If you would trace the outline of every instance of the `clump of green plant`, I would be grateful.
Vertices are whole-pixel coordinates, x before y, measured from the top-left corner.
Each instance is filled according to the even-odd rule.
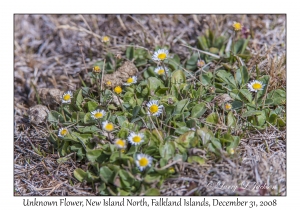
[[[49,139],[56,147],[61,157],[58,161],[64,161],[64,156],[75,152],[77,161],[87,164],[88,170],[76,169],[73,175],[80,181],[86,181],[92,184],[99,183],[98,190],[99,195],[159,195],[159,190],[163,182],[168,178],[177,175],[176,164],[181,161],[186,161],[190,163],[204,164],[206,159],[220,159],[225,155],[229,157],[235,155],[244,129],[263,129],[269,126],[281,127],[285,125],[285,91],[280,89],[268,92],[269,75],[258,76],[254,82],[249,82],[250,78],[248,71],[243,62],[238,62],[238,68],[229,70],[220,68],[212,72],[203,70],[201,65],[196,66],[201,73],[198,77],[194,74],[193,69],[187,69],[182,66],[189,65],[189,59],[184,65],[176,54],[171,57],[167,48],[159,48],[151,55],[147,50],[140,48],[128,47],[125,53],[127,59],[131,60],[139,67],[144,69],[142,75],[130,75],[121,86],[113,86],[109,83],[103,84],[102,76],[114,72],[124,61],[108,54],[105,60],[97,62],[90,73],[91,83],[85,85],[74,92],[67,91],[62,97],[62,103],[58,110],[52,110],[47,117],[50,124],[50,135]],[[209,32],[206,42],[210,41],[207,49],[203,43],[204,38],[200,38],[204,50],[216,48],[220,54],[224,49],[225,39],[221,37],[214,38],[213,32]],[[239,56],[238,51],[231,51],[230,56],[236,60],[245,58]],[[206,151],[204,156],[194,152],[195,148]],[[211,58],[204,56],[196,59],[205,59],[207,63]]]

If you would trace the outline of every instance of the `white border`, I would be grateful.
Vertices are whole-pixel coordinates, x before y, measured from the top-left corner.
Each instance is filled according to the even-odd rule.
[[[297,179],[299,171],[297,157],[299,147],[299,138],[296,139],[299,119],[298,104],[298,98],[299,96],[297,84],[299,84],[299,49],[299,13],[296,9],[298,5],[287,1],[286,2],[271,0],[267,0],[263,1],[259,0],[245,1],[236,0],[232,1],[216,0],[212,1],[170,1],[166,0],[156,1],[143,1],[137,0],[131,1],[127,0],[119,1],[112,0],[108,1],[59,1],[55,0],[49,1],[31,1],[33,0],[19,1],[7,1],[1,5],[0,21],[1,31],[1,71],[1,89],[2,102],[0,112],[1,119],[0,123],[1,135],[1,150],[0,155],[2,163],[1,166],[1,188],[0,192],[1,205],[4,209],[23,208],[22,203],[23,197],[13,197],[13,116],[13,28],[13,13],[70,13],[74,14],[79,13],[101,13],[105,14],[112,13],[188,13],[218,13],[222,14],[227,13],[287,13],[287,47],[288,51],[287,55],[288,71],[287,75],[288,89],[287,99],[288,111],[287,133],[288,143],[287,155],[288,161],[287,197],[241,197],[242,200],[271,200],[276,198],[279,204],[278,206],[271,209],[277,209],[292,206],[297,210],[298,199],[299,183]],[[57,200],[61,197],[39,197],[39,199],[48,200]],[[67,197],[71,200],[85,200],[85,197]],[[235,197],[219,197],[221,200],[231,200]],[[211,200],[218,197],[209,197],[207,199]],[[169,209],[177,207],[166,207]],[[92,199],[100,199],[98,198],[92,197]],[[196,198],[194,199],[202,199],[202,197]],[[62,209],[67,207],[58,207]]]

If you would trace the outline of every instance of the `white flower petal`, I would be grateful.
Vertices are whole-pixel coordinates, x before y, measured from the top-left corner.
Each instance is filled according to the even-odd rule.
[[[151,166],[153,159],[151,156],[144,154],[137,154],[136,158],[137,158],[135,162],[136,162],[137,167],[141,170],[139,171],[142,171],[147,167]],[[143,158],[147,159],[148,162],[147,165],[143,166],[140,165],[140,160]]]
[[[71,98],[73,98],[73,93],[70,91],[66,91],[68,92],[65,92],[61,98],[62,99],[62,103],[70,103],[71,102]],[[63,98],[67,95],[68,95],[71,97],[67,100],[66,100]]]
[[[144,134],[142,133],[137,133],[131,132],[127,139],[130,144],[137,145],[142,144],[140,143],[144,142]],[[140,142],[137,142],[133,141],[134,137],[140,137],[141,141],[140,139]]]
[[[158,51],[154,52],[154,55],[153,53],[152,59],[155,61],[159,61],[166,60],[167,59],[169,54],[168,50],[164,49],[159,49]],[[159,56],[161,54],[165,54],[167,56],[163,59],[160,59]]]
[[[97,119],[102,118],[105,116],[106,112],[104,110],[96,109],[98,110],[93,110],[95,111],[91,112],[91,116],[93,119]],[[97,113],[101,113],[102,115],[102,116],[97,118],[96,115]]]

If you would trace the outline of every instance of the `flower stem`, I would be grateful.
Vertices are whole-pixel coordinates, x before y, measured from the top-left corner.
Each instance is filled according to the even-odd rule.
[[[149,118],[153,125],[155,129],[161,140],[162,142],[163,140],[163,139],[159,132],[152,119],[150,115],[149,114]]]
[[[255,102],[256,110],[258,107],[258,96],[256,95],[258,95],[256,91],[255,96]]]
[[[118,95],[116,95],[116,96],[121,107],[123,112],[125,112],[125,110],[122,103],[121,103],[120,99]]]
[[[166,77],[166,85],[169,86],[168,83],[169,82],[169,78],[167,74],[166,69],[164,62],[162,62],[163,70],[164,68],[164,73]]]

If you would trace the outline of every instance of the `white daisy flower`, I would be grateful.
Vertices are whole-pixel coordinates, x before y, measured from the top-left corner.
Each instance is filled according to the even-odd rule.
[[[125,149],[127,147],[126,142],[125,140],[120,139],[116,139],[114,143],[117,148],[120,149]]]
[[[103,110],[98,109],[92,112],[91,113],[91,117],[96,120],[97,119],[103,118],[105,116],[106,112]]]
[[[137,77],[135,76],[130,77],[128,78],[126,83],[124,83],[124,85],[129,86],[132,84],[138,83],[137,82]]]
[[[168,58],[169,54],[168,50],[166,49],[159,49],[158,51],[154,52],[153,56],[152,57],[153,60],[156,61],[162,61]]]
[[[60,128],[58,134],[59,137],[63,137],[67,135],[68,133],[68,132],[67,128]]]
[[[163,75],[168,74],[169,70],[167,67],[158,66],[158,67],[154,69],[154,72],[158,74],[159,75]]]
[[[104,121],[102,124],[102,128],[106,131],[110,132],[111,131],[114,129],[114,125],[113,124],[108,122],[109,121]]]
[[[129,136],[128,135],[128,140],[131,144],[136,145],[137,145],[141,144],[144,140],[143,137],[144,139],[144,134],[142,133],[137,133],[131,132]]]
[[[136,164],[140,170],[141,171],[143,171],[146,167],[151,166],[153,159],[151,156],[144,154],[137,154],[136,159]]]
[[[63,94],[62,99],[62,103],[70,103],[71,101],[72,96],[73,98],[73,93],[71,91],[67,91],[67,92]]]
[[[259,90],[263,90],[264,85],[265,86],[262,82],[255,80],[247,84],[249,90],[253,92],[257,92]]]
[[[157,117],[162,113],[163,105],[159,105],[158,102],[158,100],[153,100],[149,101],[146,105],[148,108],[148,115],[150,115],[157,116]]]

